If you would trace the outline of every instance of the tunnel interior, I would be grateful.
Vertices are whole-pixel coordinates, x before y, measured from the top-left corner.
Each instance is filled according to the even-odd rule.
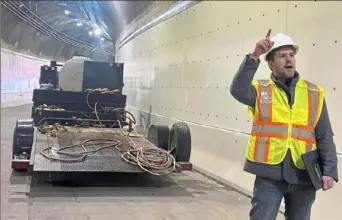
[[[152,124],[169,126],[178,121],[184,121],[190,125],[193,148],[191,160],[197,167],[225,180],[250,193],[253,188],[254,176],[243,172],[245,152],[253,121],[248,113],[248,109],[229,94],[229,86],[236,72],[246,56],[271,27],[273,34],[280,33],[289,34],[301,48],[296,56],[298,69],[301,77],[325,87],[325,95],[336,144],[338,159],[341,159],[342,147],[340,116],[339,59],[342,48],[342,28],[341,1],[249,1],[199,1],[160,23],[152,22],[152,28],[141,30],[159,12],[171,6],[175,1],[5,1],[1,1],[1,40],[2,47],[1,68],[2,86],[1,90],[2,100],[31,100],[32,89],[37,87],[38,67],[51,60],[65,61],[76,55],[86,56],[94,60],[123,62],[125,66],[124,77],[124,92],[127,96],[127,109],[135,115],[143,132]],[[338,184],[334,191],[320,193],[313,211],[313,219],[339,219],[338,212],[342,207],[339,196],[342,192],[342,185]],[[270,75],[270,70],[263,58],[254,77],[264,79]],[[27,59],[13,52],[40,57]]]
[[[17,52],[53,60],[65,61],[76,55],[80,55],[88,57],[93,60],[110,61],[114,59],[115,43],[123,29],[129,25],[137,16],[145,12],[154,1],[1,1],[1,48],[5,48]]]

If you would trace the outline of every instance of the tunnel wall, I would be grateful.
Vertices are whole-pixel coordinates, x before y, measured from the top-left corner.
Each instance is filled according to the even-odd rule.
[[[31,103],[32,97],[32,92],[34,88],[39,88],[39,84],[40,66],[45,64],[49,65],[49,62],[32,57],[20,54],[6,50],[2,49],[1,52],[1,108],[6,107],[24,104]]]
[[[166,124],[171,126],[175,121],[183,121],[189,124],[192,132],[193,148],[191,160],[196,166],[230,182],[250,193],[253,185],[254,177],[242,171],[245,149],[251,127],[251,120],[247,113],[247,108],[233,99],[229,91],[229,86],[234,75],[246,54],[253,51],[256,41],[264,37],[270,27],[273,34],[281,32],[291,35],[300,48],[297,57],[297,65],[299,73],[308,80],[318,83],[326,89],[326,99],[333,128],[338,152],[342,154],[342,125],[337,121],[342,119],[339,115],[341,104],[339,97],[342,84],[339,68],[340,51],[342,51],[342,16],[340,12],[342,2],[337,1],[325,2],[267,1],[263,2],[231,1],[204,1],[157,25],[131,40],[117,51],[117,62],[125,62],[125,86],[124,93],[128,95],[128,108],[136,115],[139,129],[146,132],[150,124]],[[319,191],[313,210],[313,219],[329,220],[338,219],[338,210],[342,209],[341,195],[342,185],[338,183],[333,190],[325,192]],[[263,60],[255,78],[269,77],[270,71]]]

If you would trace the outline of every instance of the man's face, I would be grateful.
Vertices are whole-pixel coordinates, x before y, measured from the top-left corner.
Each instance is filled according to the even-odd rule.
[[[269,61],[269,66],[275,75],[282,77],[290,78],[293,77],[296,71],[296,62],[295,55],[293,50],[290,46],[289,48],[282,48],[277,51],[276,52],[273,61]]]

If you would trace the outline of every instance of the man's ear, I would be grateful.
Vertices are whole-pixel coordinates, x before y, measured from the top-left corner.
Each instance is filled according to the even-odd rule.
[[[268,61],[267,61],[269,69],[272,70],[273,70],[274,67],[274,63],[270,60]]]

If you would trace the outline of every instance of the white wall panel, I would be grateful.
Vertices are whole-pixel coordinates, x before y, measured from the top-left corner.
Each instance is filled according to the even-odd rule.
[[[204,1],[167,20],[138,36],[117,51],[118,62],[125,62],[125,92],[128,96],[128,105],[135,114],[140,125],[146,131],[151,123],[172,125],[177,119],[190,123],[193,141],[193,151],[191,159],[195,164],[248,190],[252,189],[253,177],[242,171],[245,149],[252,123],[247,113],[247,108],[232,98],[229,92],[229,85],[245,54],[252,51],[257,40],[261,39],[271,27],[273,34],[281,32],[290,34],[299,45],[300,49],[297,58],[299,72],[304,78],[320,84],[326,88],[326,98],[333,127],[338,151],[342,153],[342,139],[339,135],[342,127],[338,122],[342,117],[338,114],[341,108],[339,97],[342,86],[338,60],[342,49],[342,14],[340,14],[342,2],[336,1],[311,2],[279,1]],[[339,219],[336,211],[342,208],[342,202],[339,197],[342,192],[342,187],[339,183],[334,190],[319,193],[313,212],[313,219],[331,220],[329,219]],[[269,77],[270,72],[266,64],[263,60],[255,78]]]
[[[32,98],[33,90],[34,89],[39,87],[39,79],[40,67],[43,65],[47,65],[50,63],[46,60],[38,59],[38,58],[14,52],[6,49],[2,45],[1,52],[1,108],[31,103]]]
[[[342,131],[342,126],[338,121],[341,117],[339,113],[342,106],[338,96],[342,94],[338,89],[342,87],[341,79],[338,73],[339,71],[340,53],[342,50],[342,16],[341,12],[342,6],[342,2],[335,1],[313,2],[289,2],[288,18],[289,26],[288,31],[296,40],[300,47],[300,54],[298,57],[299,70],[303,76],[325,87],[326,91],[326,99],[335,135],[338,151],[342,154],[342,137],[339,135]]]

